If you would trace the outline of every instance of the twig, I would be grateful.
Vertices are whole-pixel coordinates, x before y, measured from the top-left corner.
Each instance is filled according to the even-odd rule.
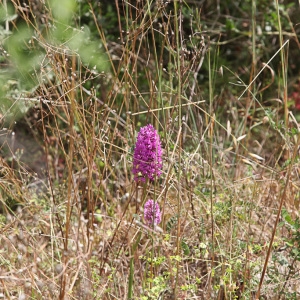
[[[128,112],[128,114],[133,115],[131,116],[143,114],[151,112],[160,111],[170,109],[181,107],[187,106],[190,105],[194,105],[205,102],[205,100],[200,101],[194,102],[178,105],[176,105],[165,107],[154,109],[150,109],[148,110],[135,113]]]

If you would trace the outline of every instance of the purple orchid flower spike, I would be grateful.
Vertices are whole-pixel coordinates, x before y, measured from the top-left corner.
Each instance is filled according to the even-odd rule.
[[[150,123],[140,129],[138,135],[133,157],[133,172],[135,181],[139,181],[145,182],[146,178],[148,178],[152,181],[157,177],[161,176],[162,170],[162,151],[160,138],[157,132],[154,127]]]

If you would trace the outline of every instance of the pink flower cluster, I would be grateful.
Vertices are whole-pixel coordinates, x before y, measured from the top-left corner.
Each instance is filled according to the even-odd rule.
[[[150,123],[140,129],[138,135],[133,157],[133,172],[135,180],[145,182],[146,178],[148,178],[153,181],[157,177],[161,176],[162,162],[162,152],[160,139],[158,134],[154,127]]]
[[[157,202],[155,202],[151,199],[150,199],[145,203],[144,210],[144,218],[147,224],[150,226],[159,224],[161,221],[161,213],[160,208]]]
[[[151,181],[160,176],[162,172],[162,151],[160,139],[158,134],[154,127],[150,123],[140,129],[134,151],[133,160],[133,172],[135,181],[140,181],[145,182],[147,178]],[[145,203],[144,210],[144,218],[146,223],[150,226],[159,224],[161,221],[161,213],[160,208],[158,203],[151,199],[150,199]]]

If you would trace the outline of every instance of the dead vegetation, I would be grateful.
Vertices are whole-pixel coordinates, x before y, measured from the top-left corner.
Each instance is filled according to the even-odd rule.
[[[14,0],[1,3],[1,12],[6,12],[1,30],[1,65],[8,72],[2,79],[1,98],[0,169],[0,299],[257,299],[292,299],[300,296],[299,284],[299,191],[298,156],[299,136],[296,110],[286,99],[288,86],[270,60],[263,79],[257,77],[265,62],[251,53],[252,62],[237,67],[229,56],[244,44],[235,41],[247,39],[247,47],[255,42],[255,29],[252,39],[241,31],[240,24],[246,29],[256,23],[245,13],[243,23],[233,18],[225,31],[222,25],[223,11],[216,23],[204,11],[212,8],[206,4],[157,1],[157,5],[148,1],[116,2],[112,4],[86,3],[66,1],[69,10],[64,11],[57,1],[20,3]],[[163,175],[155,181],[138,184],[133,180],[132,159],[137,130],[149,122],[158,129],[163,148]],[[163,221],[156,230],[145,225],[143,218],[143,205],[148,198],[157,200],[163,213]],[[275,61],[288,54],[288,49],[282,44],[274,42]],[[256,36],[261,43],[270,41],[266,37]],[[280,62],[288,69],[290,63],[284,59]],[[294,27],[289,36],[296,42]],[[285,35],[275,31],[276,40]],[[229,48],[227,55],[223,47],[227,42]],[[277,94],[283,88],[285,97]]]

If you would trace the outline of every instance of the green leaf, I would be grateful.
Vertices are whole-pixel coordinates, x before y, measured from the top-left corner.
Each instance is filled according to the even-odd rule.
[[[189,255],[190,254],[190,250],[188,245],[183,239],[181,242],[181,246],[185,255]]]
[[[290,225],[293,226],[294,224],[294,222],[286,209],[282,209],[282,216],[285,221],[286,222]]]

